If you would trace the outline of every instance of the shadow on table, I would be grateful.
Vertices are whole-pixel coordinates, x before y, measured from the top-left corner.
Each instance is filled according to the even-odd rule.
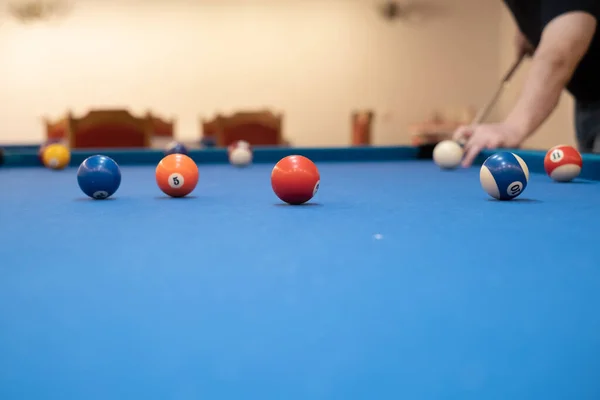
[[[104,199],[95,199],[88,197],[79,197],[74,199],[74,201],[78,202],[81,201],[110,201],[117,200],[117,197],[111,197]]]
[[[585,180],[572,180],[574,181],[564,182],[556,182],[555,180],[554,184],[560,184],[564,185],[575,184],[575,185],[580,184],[593,184],[597,182]]]
[[[504,200],[506,201],[500,200],[498,200],[491,198],[486,199],[490,202],[512,203],[543,203],[543,201],[537,199],[523,198],[518,198],[510,200]]]
[[[166,195],[164,196],[156,196],[155,199],[158,200],[175,200],[196,199],[199,197],[195,196],[191,196],[177,197],[166,196]]]
[[[286,203],[274,203],[275,206],[282,207],[305,207],[316,206],[320,206],[324,205],[320,203],[309,202],[307,203],[300,204],[298,205],[294,205]]]

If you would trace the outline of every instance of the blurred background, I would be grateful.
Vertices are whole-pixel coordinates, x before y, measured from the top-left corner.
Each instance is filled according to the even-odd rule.
[[[415,137],[431,131],[444,134],[466,121],[487,102],[514,58],[513,41],[514,23],[501,0],[411,0],[389,1],[361,0],[0,0],[0,143],[35,144],[47,140],[49,126],[70,114],[80,119],[91,110],[127,109],[134,116],[152,115],[172,123],[172,138],[187,143],[198,143],[203,135],[203,124],[219,115],[269,111],[280,117],[282,144],[297,146],[391,145],[417,143]],[[558,110],[525,147],[544,149],[557,143],[573,144],[572,99],[564,93]],[[493,110],[489,120],[503,118],[514,103],[530,64],[526,62]]]

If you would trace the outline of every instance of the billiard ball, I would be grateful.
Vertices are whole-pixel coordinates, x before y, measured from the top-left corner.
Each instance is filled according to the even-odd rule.
[[[229,155],[233,150],[242,148],[240,149],[252,150],[251,146],[248,141],[239,140],[235,141],[228,146],[227,149]]]
[[[240,148],[250,149],[251,147],[249,142],[242,140],[240,140],[236,142],[236,147]]]
[[[102,155],[94,155],[85,159],[80,165],[77,172],[77,179],[80,189],[88,196],[94,199],[101,200],[106,199],[113,195],[119,188],[121,181],[121,172],[117,163],[110,157]]]
[[[42,155],[42,161],[44,165],[48,168],[56,170],[64,169],[68,165],[70,161],[71,155],[70,150],[64,145],[58,143],[54,143],[49,145],[44,148]]]
[[[251,150],[241,147],[232,150],[229,154],[229,160],[232,165],[239,167],[245,167],[252,163],[253,155]]]
[[[230,164],[239,167],[243,167],[247,166],[252,163],[253,157],[253,151],[250,144],[246,141],[240,140],[234,142],[228,146],[228,157]]]
[[[38,150],[38,157],[41,164],[43,164],[43,153],[44,151],[49,145],[54,144],[60,144],[62,140],[58,139],[49,139],[41,145],[40,146]]]
[[[302,204],[312,199],[319,189],[320,181],[320,174],[315,164],[309,159],[300,155],[291,155],[280,160],[274,167],[271,174],[271,182],[272,188],[277,197],[286,203],[296,205]]]
[[[247,166],[252,163],[253,158],[253,154],[251,148],[239,147],[232,149],[229,153],[228,158],[229,156],[229,161],[233,166],[242,167]]]
[[[529,177],[529,170],[527,165],[522,158],[515,154],[510,152],[498,152],[487,158],[481,167],[480,172],[480,182],[484,190],[491,196],[499,200],[509,200],[518,197],[525,189],[527,185]]]
[[[191,193],[195,188],[199,179],[199,171],[197,165],[189,156],[182,154],[171,154],[163,158],[156,167],[155,175],[157,184],[164,193],[172,197],[184,197]]]
[[[187,155],[188,153],[186,146],[181,143],[176,141],[171,141],[167,146],[164,153],[165,155],[178,154],[182,154]]]
[[[436,145],[433,151],[433,158],[435,163],[440,167],[444,169],[453,169],[459,166],[463,157],[464,153],[463,149],[457,142],[450,140],[444,140]]]
[[[566,145],[559,145],[550,149],[547,153],[544,159],[544,167],[547,174],[554,180],[560,182],[568,182],[576,178],[581,172],[583,160],[581,155],[574,147]]]
[[[212,137],[208,137],[204,136],[200,141],[200,147],[205,148],[212,148],[216,146],[216,140]]]

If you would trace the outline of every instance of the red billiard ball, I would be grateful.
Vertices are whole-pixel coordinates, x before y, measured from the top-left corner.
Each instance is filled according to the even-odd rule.
[[[320,174],[315,164],[309,159],[300,155],[292,155],[284,158],[279,161],[272,170],[271,179],[271,183],[274,193],[283,201],[289,204],[297,205],[302,204],[312,199],[318,190],[320,182]]]
[[[547,153],[544,159],[544,167],[547,174],[554,180],[560,182],[567,182],[572,180],[580,174],[582,166],[582,156],[574,147],[566,145],[559,145],[550,149]]]
[[[171,154],[162,159],[156,168],[156,182],[160,189],[166,194],[172,197],[184,197],[191,193],[195,188],[199,179],[199,171],[197,165],[189,156],[182,154]]]

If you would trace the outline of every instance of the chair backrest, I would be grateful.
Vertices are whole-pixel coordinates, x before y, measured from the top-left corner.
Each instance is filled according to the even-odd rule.
[[[167,138],[173,138],[175,129],[175,119],[166,120],[168,119],[163,119],[156,115],[151,112],[148,112],[147,115],[151,122],[152,128],[152,135],[156,137]]]
[[[46,134],[46,141],[59,141],[66,140],[67,136],[67,119],[68,118],[64,117],[54,121],[44,118],[44,122]]]
[[[222,118],[220,114],[217,114],[213,119],[209,120],[201,119],[201,129],[200,136],[206,138],[215,138],[216,139],[218,128],[219,123],[221,118]]]
[[[88,114],[81,118],[76,118],[69,114],[67,121],[67,130],[69,145],[72,149],[93,148],[143,148],[150,147],[152,134],[152,122],[148,116],[141,118],[135,117],[126,110],[92,110]]]
[[[282,130],[282,122],[283,118],[281,114],[275,114],[269,111],[259,111],[257,112],[238,112],[229,116],[221,116],[216,119],[217,136],[216,140],[217,146],[222,147],[228,146],[236,141],[243,140],[254,146],[278,146],[283,143]]]

